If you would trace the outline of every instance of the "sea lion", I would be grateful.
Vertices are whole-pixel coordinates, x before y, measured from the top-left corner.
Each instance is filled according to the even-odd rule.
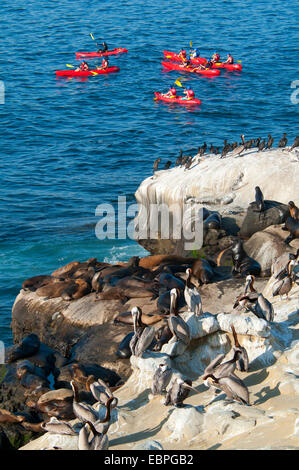
[[[112,300],[119,299],[123,301],[126,301],[131,298],[141,298],[152,297],[156,294],[152,291],[154,290],[140,288],[134,287],[136,288],[124,288],[124,289],[117,287],[111,287],[110,289],[101,292],[96,296],[95,301],[100,300]]]
[[[37,335],[33,334],[29,335],[23,339],[21,343],[13,347],[13,348],[8,355],[7,362],[10,363],[16,361],[16,360],[26,358],[35,354],[38,352],[40,345],[40,341]]]
[[[142,313],[142,315],[141,319],[143,324],[149,325],[154,324],[158,322],[164,318],[164,315],[156,314],[148,314]],[[133,325],[133,321],[132,317],[131,312],[125,312],[119,314],[114,318],[113,323],[116,324],[121,323]]]
[[[44,377],[38,376],[33,374],[29,372],[29,368],[26,366],[24,366],[18,370],[18,376],[21,385],[29,391],[29,395],[39,396],[40,396],[44,393],[50,389],[50,384],[48,380]],[[26,392],[25,395],[28,395]]]
[[[90,258],[85,262],[73,261],[62,267],[57,269],[58,270],[53,271],[52,276],[57,277],[70,277],[73,273],[79,269],[79,267],[84,269],[85,267],[86,269],[90,266],[96,266],[98,262],[96,258]]]
[[[14,414],[4,409],[0,409],[0,423],[20,423],[25,420],[25,417],[23,416],[14,415]]]
[[[165,287],[167,290],[171,290],[173,288],[177,288],[180,290],[184,290],[185,286],[185,282],[169,273],[162,273],[159,278],[159,283],[161,287]]]
[[[299,221],[299,208],[297,207],[293,201],[289,201],[288,205],[290,214],[290,217],[294,218],[295,220]]]
[[[64,290],[69,289],[77,289],[77,287],[74,280],[63,280],[63,281],[56,279],[58,280],[54,280],[46,285],[41,287],[36,290],[36,294],[39,296],[49,298],[47,299],[60,297]]]
[[[30,362],[31,361],[25,359],[17,363],[16,372],[17,378],[21,379],[25,373],[29,372],[31,374],[36,375],[41,378],[46,379],[47,375],[45,370],[43,368],[36,366]]]
[[[73,419],[74,417],[73,409],[72,408],[73,394],[72,390],[61,388],[58,390],[51,390],[41,395],[36,403],[26,402],[27,405],[35,408],[39,411],[48,415],[58,417],[65,419]]]
[[[202,258],[196,260],[193,264],[191,269],[192,271],[192,277],[197,279],[201,285],[206,284],[212,282],[212,281],[214,277],[214,273],[213,269],[208,261]]]
[[[212,229],[216,229],[216,230],[221,228],[221,224],[222,222],[220,214],[217,212],[215,212],[211,214],[204,220],[203,225],[204,230]]]
[[[259,264],[253,259],[248,256],[243,247],[243,244],[241,240],[236,240],[232,245],[221,252],[220,253],[217,258],[217,266],[221,266],[221,258],[225,252],[230,251],[232,256],[233,265],[232,276],[245,276],[249,274],[258,275],[260,274],[261,268]]]
[[[90,293],[91,291],[91,286],[89,282],[83,279],[76,279],[74,283],[75,285],[72,284],[61,293],[61,297],[65,300],[74,300],[79,299],[84,296]]]
[[[39,276],[34,276],[25,280],[22,284],[22,289],[25,290],[35,291],[38,288],[46,284],[53,279],[53,277],[49,275],[37,275]]]
[[[123,359],[130,358],[132,354],[131,351],[130,346],[130,342],[132,338],[134,335],[134,331],[129,333],[122,339],[122,340],[120,343],[116,352],[116,356]],[[133,323],[133,318],[132,321]]]
[[[148,256],[141,258],[139,262],[139,266],[148,269],[152,270],[159,267],[161,264],[165,265],[169,264],[173,265],[174,264],[187,264],[189,265],[197,259],[195,258],[191,258],[183,257],[175,255],[151,255],[153,256]]]
[[[294,219],[296,218],[288,217],[285,222],[285,227],[290,233],[290,234],[284,241],[285,244],[288,244],[293,240],[297,238],[299,238],[299,220]]]
[[[119,268],[118,270],[111,274],[104,277],[103,278],[104,283],[108,283],[112,285],[112,286],[116,284],[118,280],[128,276],[137,275],[137,276],[146,275],[148,271],[148,270],[144,268],[139,266],[139,256],[135,256],[131,258],[127,264],[127,266]]]

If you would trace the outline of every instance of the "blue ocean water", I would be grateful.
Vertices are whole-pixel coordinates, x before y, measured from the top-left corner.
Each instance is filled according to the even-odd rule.
[[[111,0],[75,2],[48,0],[39,1],[17,0],[12,3],[5,0],[1,2],[0,59],[0,78],[5,84],[5,103],[0,105],[1,164],[0,225],[0,338],[8,344],[12,341],[10,326],[12,305],[24,279],[37,274],[45,274],[73,260],[84,260],[91,256],[110,261],[127,258],[145,251],[132,240],[98,240],[95,235],[95,208],[102,203],[116,203],[118,195],[126,195],[128,202],[134,202],[134,194],[141,181],[151,174],[153,161],[158,158],[175,160],[180,148],[186,151],[195,149],[205,141],[209,144],[221,145],[224,139],[239,140],[242,132],[249,138],[273,134],[276,143],[285,131],[291,142],[297,134],[298,106],[291,103],[291,83],[298,78],[297,30],[298,2],[264,1],[170,1]],[[217,50],[224,58],[228,52],[242,62],[243,70],[240,74],[221,71],[221,76],[211,79],[193,75],[188,82],[202,102],[201,108],[190,110],[153,101],[153,91],[165,91],[180,75],[175,72],[164,72],[161,66],[162,50],[178,51],[183,47],[189,49],[190,40],[207,57]],[[78,65],[74,52],[96,49],[90,34],[107,42],[110,48],[126,47],[130,53],[110,58],[110,64],[120,66],[120,73],[81,80],[58,80],[53,71],[67,69],[66,64]]]

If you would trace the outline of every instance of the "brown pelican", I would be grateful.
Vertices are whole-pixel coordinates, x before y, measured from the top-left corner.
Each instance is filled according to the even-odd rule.
[[[227,139],[224,140],[224,144],[221,154],[221,158],[225,157],[227,153],[231,150],[231,145],[227,143]]]
[[[204,382],[211,374],[218,379],[224,377],[231,375],[235,371],[236,367],[236,361],[241,357],[241,352],[239,349],[235,349],[233,358],[231,360],[221,363],[221,362],[225,355],[220,355],[215,358],[207,367],[205,370],[202,378],[203,378]],[[222,356],[221,360],[220,356]]]
[[[107,406],[108,399],[112,397],[113,399],[110,406],[112,408],[116,407],[118,403],[118,398],[114,397],[112,392],[110,388],[104,381],[99,378],[98,377],[97,382],[92,375],[87,378],[86,385],[87,391],[90,391],[95,399],[102,404],[106,406]]]
[[[247,304],[250,303],[255,303],[258,297],[258,293],[254,287],[254,283],[255,277],[252,275],[247,275],[245,285],[244,293],[240,294],[237,298],[233,306],[233,308],[240,307],[245,307],[246,310],[248,310]]]
[[[258,150],[261,151],[264,149],[265,145],[265,139],[263,139],[258,145]]]
[[[177,301],[179,293],[178,289],[175,288],[170,291],[170,314],[168,320],[168,325],[170,330],[172,334],[176,339],[176,341],[181,341],[185,344],[188,345],[190,341],[190,331],[189,327],[185,321],[179,316],[178,312],[178,308]]]
[[[243,381],[239,378],[233,374],[229,376],[217,379],[213,374],[210,374],[206,377],[207,381],[210,377],[212,380],[212,384],[215,388],[219,388],[221,390],[226,394],[229,399],[235,400],[245,404],[249,405],[249,393],[247,388]]]
[[[171,379],[172,375],[172,370],[167,364],[163,363],[161,363],[155,372],[153,377],[152,392],[153,395],[157,395],[161,394],[165,390],[169,383]]]
[[[231,325],[232,332],[234,340],[234,345],[233,350],[238,350],[242,353],[236,363],[236,368],[241,371],[246,371],[247,373],[249,366],[249,360],[247,352],[245,348],[241,346],[238,340],[237,335],[235,329],[233,325]]]
[[[259,293],[258,295],[257,302],[252,306],[248,306],[249,310],[253,312],[257,317],[268,321],[273,321],[274,317],[274,312],[272,304],[262,295],[264,294]]]
[[[111,410],[112,406],[111,405],[114,399],[112,395],[107,401],[106,407],[106,411],[104,419],[99,419],[95,422],[93,424],[97,432],[102,434],[106,434],[110,426]]]
[[[74,380],[73,379],[70,383],[72,387],[74,395],[73,402],[73,410],[75,415],[80,421],[85,422],[89,421],[94,422],[98,420],[98,413],[89,405],[83,402],[79,402],[78,389],[76,384]]]
[[[141,357],[144,351],[149,347],[153,340],[155,335],[155,331],[152,327],[144,325],[141,319],[142,314],[142,310],[138,307],[133,307],[131,312],[133,319],[134,329],[134,333],[135,333],[130,342],[130,347],[132,354],[138,357]]]
[[[165,403],[164,403],[166,406],[171,405],[175,405],[173,406],[179,407],[183,406],[183,401],[189,396],[190,390],[194,390],[197,393],[199,393],[196,389],[192,387],[192,381],[188,379],[184,381],[184,380],[180,378],[176,378],[166,396]]]
[[[180,153],[176,160],[175,164],[176,166],[181,165],[182,162],[183,152],[184,151],[180,150]]]
[[[186,284],[184,292],[185,299],[188,307],[189,312],[193,312],[198,316],[203,313],[202,308],[202,304],[201,297],[199,291],[196,286],[191,283],[191,279],[192,271],[190,268],[187,268],[186,273],[187,273]]]
[[[109,446],[109,441],[107,435],[103,435],[97,432],[92,423],[88,421],[81,429],[79,433],[78,446],[78,450],[107,450]],[[89,434],[88,427],[90,428],[93,435],[92,439],[89,441]]]
[[[298,258],[299,254],[299,248],[294,256],[292,253],[285,253],[278,258],[276,260],[272,265],[271,268],[271,275],[276,279],[278,279],[283,273],[287,274],[288,270],[288,264],[290,260]]]
[[[273,297],[279,295],[282,300],[282,295],[286,294],[288,300],[288,294],[292,288],[293,284],[293,278],[292,271],[293,267],[296,263],[296,260],[293,259],[288,262],[287,267],[287,272],[286,274],[282,273],[272,287],[272,293]]]
[[[77,433],[72,426],[68,422],[64,421],[60,421],[56,418],[55,417],[51,417],[49,422],[45,422],[41,424],[42,429],[48,432],[57,434],[76,435],[77,435]]]
[[[231,154],[231,156],[233,156],[240,155],[245,149],[246,144],[245,142],[245,138],[243,134],[241,135],[242,143],[242,144],[236,147]]]

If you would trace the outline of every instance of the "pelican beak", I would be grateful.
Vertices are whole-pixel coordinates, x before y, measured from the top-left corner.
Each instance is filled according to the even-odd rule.
[[[200,392],[188,384],[184,382],[182,385],[186,388],[187,388],[194,391],[198,394],[200,393]]]

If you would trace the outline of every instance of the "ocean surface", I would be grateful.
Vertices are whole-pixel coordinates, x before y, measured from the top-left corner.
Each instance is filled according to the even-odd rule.
[[[72,2],[64,0],[17,0],[10,2],[3,0],[1,4],[0,59],[0,78],[5,88],[5,103],[0,105],[1,166],[0,207],[0,339],[7,344],[13,342],[10,327],[12,305],[24,279],[35,275],[46,274],[73,260],[85,260],[90,257],[108,261],[126,260],[145,251],[133,240],[97,240],[95,226],[99,219],[95,214],[96,207],[103,203],[116,204],[118,196],[126,196],[128,204],[134,202],[134,193],[143,179],[151,175],[154,159],[161,157],[163,166],[168,159],[175,161],[180,149],[186,151],[195,150],[204,142],[220,146],[225,138],[239,141],[242,131],[247,138],[267,137],[269,131],[275,139],[274,146],[285,131],[291,143],[298,132],[298,105],[291,103],[291,83],[299,78],[298,65],[298,1],[262,1],[159,1],[121,0]],[[164,72],[161,65],[162,50],[178,51],[182,48],[189,49],[190,41],[207,57],[218,51],[224,58],[229,51],[236,60],[242,60],[242,73],[221,72],[220,76],[213,79],[193,75],[185,84],[191,85],[203,105],[194,109],[154,102],[153,91],[165,91],[180,76],[178,72]],[[120,73],[81,79],[56,79],[55,70],[67,69],[66,64],[77,65],[75,51],[96,51],[90,32],[96,39],[105,40],[110,48],[125,47],[129,52],[118,57],[111,56],[109,64],[120,66]]]

